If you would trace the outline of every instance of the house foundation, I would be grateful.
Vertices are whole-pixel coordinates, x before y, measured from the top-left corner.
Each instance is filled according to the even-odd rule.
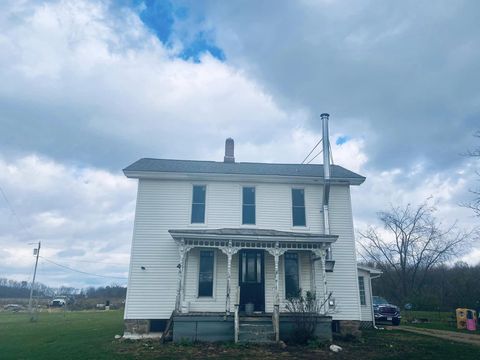
[[[149,320],[141,319],[125,319],[124,322],[124,333],[127,334],[132,334],[141,335],[148,334],[150,330],[150,324]]]
[[[361,331],[360,329],[361,325],[361,321],[355,320],[339,320],[338,323],[338,333],[342,336],[349,336],[360,337],[361,335]]]

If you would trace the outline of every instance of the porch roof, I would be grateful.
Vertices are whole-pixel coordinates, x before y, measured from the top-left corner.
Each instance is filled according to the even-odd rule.
[[[173,229],[168,231],[177,242],[183,239],[208,240],[220,240],[227,241],[231,240],[268,242],[313,243],[333,243],[338,239],[338,235],[330,235],[306,232],[281,231],[277,230],[269,229],[243,228],[223,228],[219,229]]]

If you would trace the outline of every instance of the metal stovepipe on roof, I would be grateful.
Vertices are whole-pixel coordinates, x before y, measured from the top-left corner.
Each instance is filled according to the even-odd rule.
[[[330,182],[331,175],[330,162],[330,152],[329,131],[329,127],[328,123],[329,119],[329,113],[322,113],[321,116],[322,123],[323,151],[323,172],[324,178],[323,201],[323,209],[324,231],[326,235],[330,235],[329,212],[329,204]]]

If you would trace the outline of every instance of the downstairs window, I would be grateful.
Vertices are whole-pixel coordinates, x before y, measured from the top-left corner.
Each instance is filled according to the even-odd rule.
[[[213,297],[213,290],[214,268],[214,250],[206,250],[204,251],[200,251],[199,281],[198,290],[198,297]]]
[[[362,276],[358,277],[359,288],[360,298],[361,305],[366,305],[366,300],[365,289],[364,278],[365,277]]]

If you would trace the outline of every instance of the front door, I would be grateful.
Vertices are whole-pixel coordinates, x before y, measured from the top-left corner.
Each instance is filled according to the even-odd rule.
[[[265,299],[264,276],[264,250],[242,250],[239,254],[239,274],[240,296],[240,311],[245,311],[245,304],[250,303],[254,304],[254,311],[265,311]]]

